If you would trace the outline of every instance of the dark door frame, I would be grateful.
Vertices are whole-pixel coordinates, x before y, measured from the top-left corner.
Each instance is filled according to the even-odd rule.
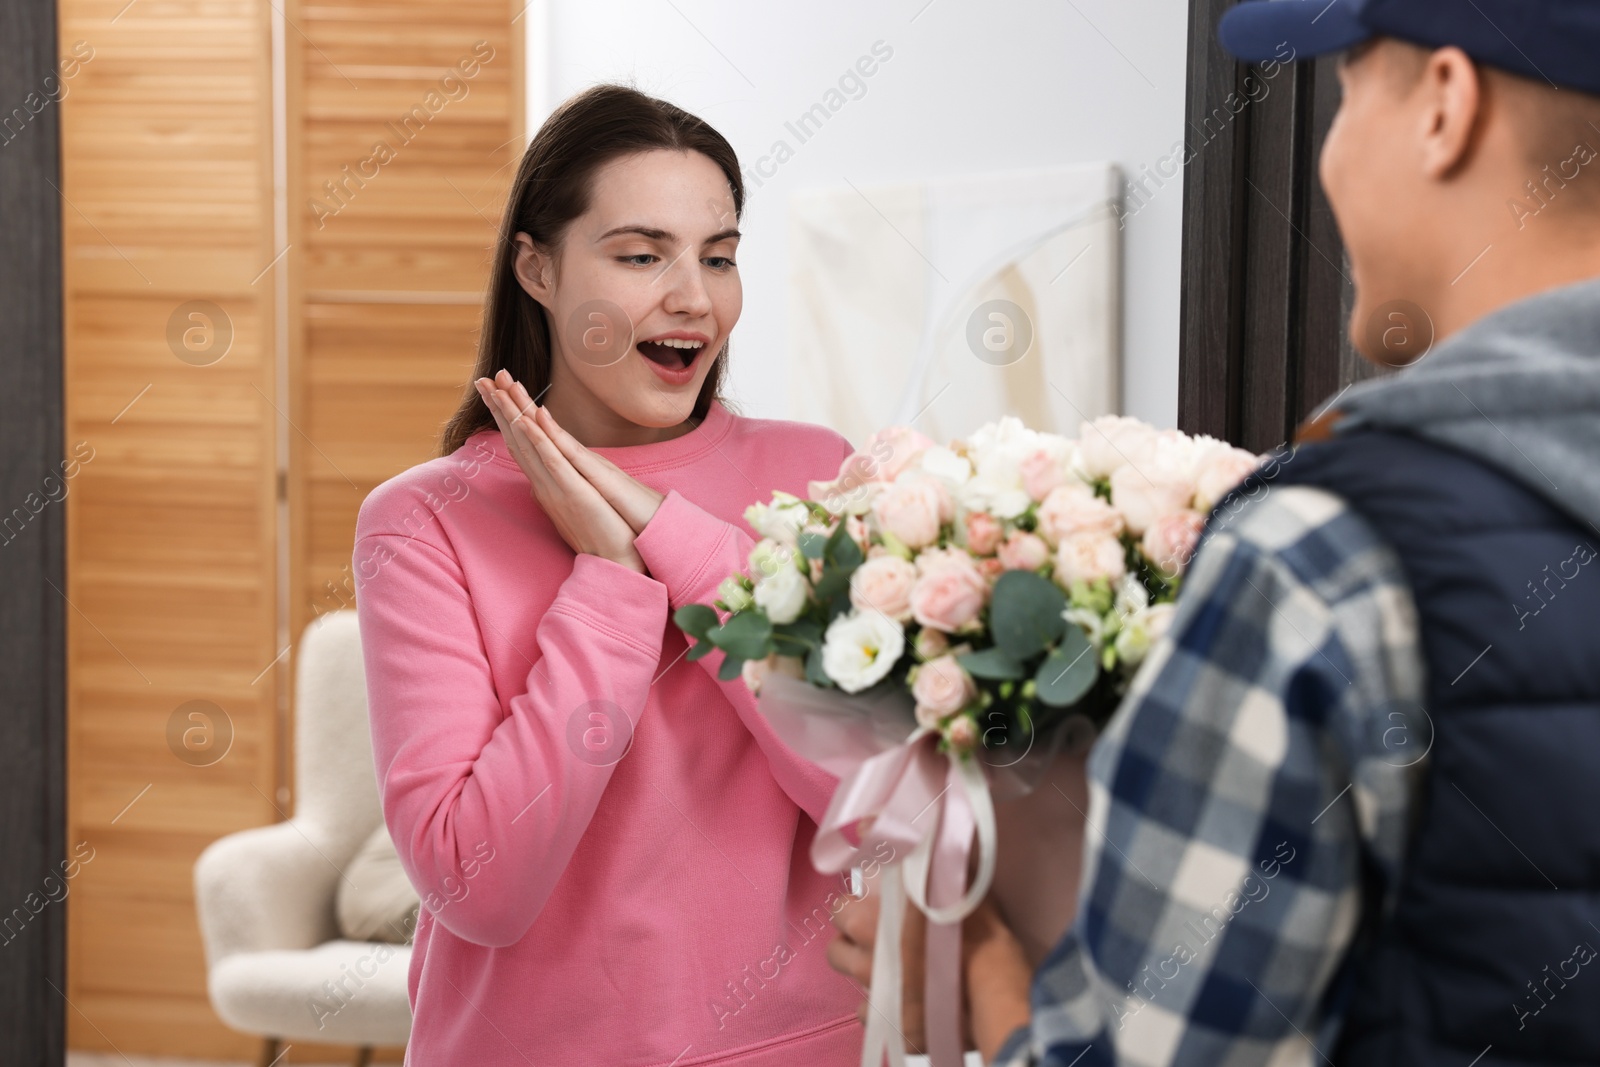
[[[0,1067],[32,1067],[65,1062],[65,906],[65,656],[64,499],[62,495],[63,423],[61,192],[57,91],[57,14],[54,0],[12,0],[0,4],[0,377],[0,633],[0,722],[5,726],[0,758],[0,949]]]
[[[1352,292],[1342,242],[1317,176],[1317,158],[1340,98],[1333,58],[1303,63],[1240,64],[1216,44],[1216,24],[1231,0],[1190,0],[1186,142],[1190,149],[1184,184],[1179,363],[1179,427],[1191,433],[1208,433],[1261,453],[1289,440],[1297,424],[1351,381],[1374,373],[1349,345],[1345,328]]]

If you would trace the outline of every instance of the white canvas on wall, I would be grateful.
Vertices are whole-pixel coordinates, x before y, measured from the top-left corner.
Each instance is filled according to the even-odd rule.
[[[880,186],[851,185],[797,193],[790,198],[790,417],[831,425],[857,444],[882,426],[906,422],[942,444],[1006,413],[1036,429],[1074,435],[1083,420],[1120,410],[1120,234],[1116,208],[1121,182],[1114,164],[1094,164],[945,178]]]

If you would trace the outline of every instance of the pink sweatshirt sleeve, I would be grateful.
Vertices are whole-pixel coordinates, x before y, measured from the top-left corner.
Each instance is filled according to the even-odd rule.
[[[635,536],[635,546],[653,576],[665,586],[671,610],[693,603],[710,604],[717,596],[717,585],[729,575],[746,570],[754,540],[739,527],[710,514],[672,488],[645,527]],[[819,825],[839,779],[791,750],[777,737],[742,678],[725,681],[715,678],[725,655],[717,649],[696,661],[712,674],[765,755],[778,786]]]
[[[659,663],[668,591],[655,579],[602,557],[581,553],[536,627],[537,647],[522,650],[531,667],[505,715],[490,671],[477,618],[455,555],[420,539],[381,532],[357,538],[356,558],[388,557],[358,589],[357,606],[366,672],[374,758],[385,818],[403,866],[426,902],[430,889],[442,906],[429,908],[438,922],[463,939],[495,948],[514,944],[527,933],[565,869],[611,777],[615,762],[583,758],[570,738],[591,726],[591,701],[604,700],[636,724]]]

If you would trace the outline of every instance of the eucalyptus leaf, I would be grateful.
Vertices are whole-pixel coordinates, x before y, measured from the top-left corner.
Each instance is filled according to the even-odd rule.
[[[805,531],[798,534],[798,545],[802,555],[808,559],[822,559],[828,539],[827,535],[813,531]]]
[[[718,671],[718,679],[725,681],[730,681],[740,677],[745,658],[730,656],[724,659]]]
[[[1015,660],[1024,661],[1039,653],[1059,638],[1067,627],[1061,613],[1066,605],[1066,597],[1054,583],[1039,575],[1025,570],[1008,570],[998,578],[993,589],[990,611],[990,625],[996,644]]]
[[[711,606],[703,604],[689,604],[679,608],[674,614],[674,621],[683,632],[703,640],[710,629],[718,625],[718,615]]]
[[[1020,679],[1026,677],[1024,666],[999,648],[990,648],[979,651],[957,655],[957,662],[970,674],[975,678],[992,679]]]
[[[825,687],[834,687],[834,682],[827,675],[823,669],[821,648],[820,645],[812,648],[807,656],[805,668],[805,676],[807,681],[814,685]]]
[[[1070,626],[1061,641],[1040,666],[1035,676],[1038,701],[1054,707],[1065,707],[1076,703],[1093,687],[1101,669],[1089,640],[1077,626]]]
[[[773,630],[774,635],[792,638],[812,646],[819,644],[822,638],[822,626],[814,620],[801,619],[791,623],[774,625]],[[785,650],[785,654],[791,654]]]
[[[763,611],[749,611],[731,615],[724,624],[709,631],[707,636],[712,643],[725,651],[730,658],[745,659],[762,659],[772,650],[772,624]]]

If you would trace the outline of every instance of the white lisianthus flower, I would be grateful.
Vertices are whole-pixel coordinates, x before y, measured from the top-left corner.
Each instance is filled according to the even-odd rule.
[[[754,603],[763,609],[771,621],[776,624],[784,624],[794,622],[804,610],[808,602],[810,591],[810,585],[805,576],[793,565],[782,567],[755,584],[753,595]]]
[[[770,504],[752,504],[745,510],[744,519],[764,537],[772,539],[784,545],[792,547],[796,546],[798,531],[810,520],[810,512],[797,496],[781,491],[774,490]]]
[[[1068,623],[1076,626],[1084,631],[1088,639],[1098,652],[1104,642],[1106,617],[1090,608],[1084,607],[1068,607],[1062,611],[1062,616]]]
[[[768,537],[757,542],[748,555],[749,573],[754,582],[758,584],[765,578],[770,576],[785,568],[796,569],[799,565],[799,552]]]
[[[719,599],[733,612],[740,612],[748,609],[756,602],[749,591],[745,587],[739,575],[730,575],[721,582],[717,589]]]
[[[880,612],[852,610],[835,618],[825,631],[822,649],[822,665],[825,672],[844,692],[853,693],[866,689],[886,676],[904,651],[905,645],[904,631],[900,625]]]
[[[1130,615],[1123,624],[1115,639],[1114,647],[1119,660],[1128,666],[1135,666],[1142,662],[1151,647],[1167,630],[1175,606],[1171,603],[1159,603],[1145,608]]]
[[[1149,605],[1149,595],[1142,581],[1135,574],[1126,574],[1119,584],[1116,591],[1113,610],[1120,616],[1126,617],[1144,610]]]

